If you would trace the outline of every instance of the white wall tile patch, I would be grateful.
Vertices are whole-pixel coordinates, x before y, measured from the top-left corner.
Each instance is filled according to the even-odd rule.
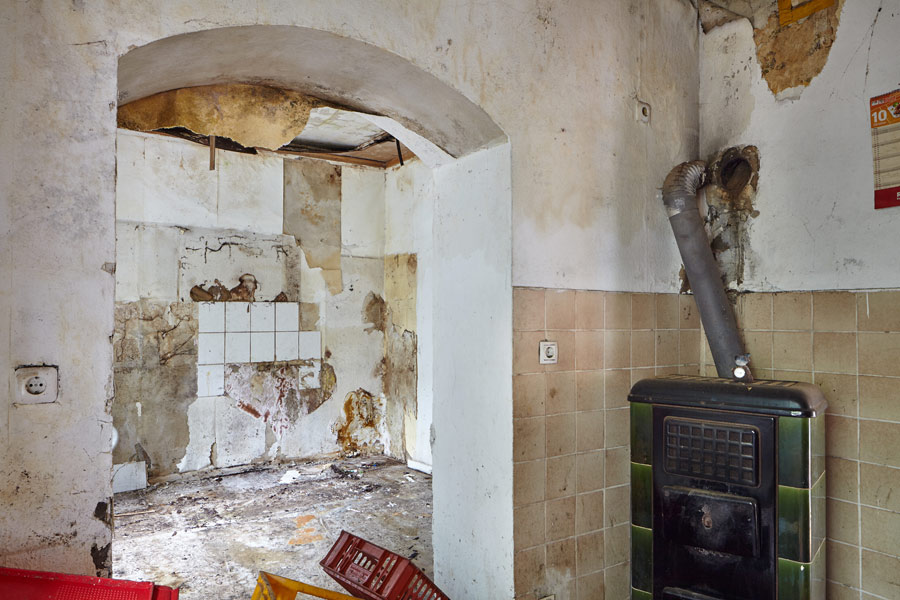
[[[319,374],[321,354],[321,334],[317,331],[299,331],[299,302],[282,303],[266,302],[211,302],[199,304],[198,395],[202,397],[224,394],[224,364],[251,363],[297,360],[314,360],[314,365],[301,367],[299,375],[300,384],[307,388],[317,388],[319,384]]]
[[[202,365],[223,364],[225,357],[225,333],[200,333],[198,345],[198,364]]]
[[[225,305],[225,322],[226,332],[250,332],[250,318],[249,303],[243,302],[226,302]]]
[[[199,305],[199,333],[212,332],[225,332],[225,303],[219,302],[204,302]]]
[[[256,302],[250,304],[250,332],[275,332],[275,303],[267,302]]]
[[[293,302],[280,302],[275,304],[275,322],[276,326],[275,330],[281,332],[286,332],[299,331],[299,303]]]
[[[245,363],[250,362],[251,357],[250,348],[250,332],[229,332],[225,334],[225,363]]]
[[[224,365],[202,365],[198,367],[198,396],[202,397],[207,396],[215,396],[224,394]]]
[[[271,332],[252,332],[250,342],[250,351],[251,355],[250,362],[272,362],[275,358],[275,333]]]
[[[320,332],[316,331],[307,332],[302,330],[299,334],[299,359],[304,360],[315,359],[317,360],[321,358],[321,336]]]
[[[280,331],[275,333],[275,359],[279,361],[292,360],[297,360],[299,357],[298,333],[295,331]]]

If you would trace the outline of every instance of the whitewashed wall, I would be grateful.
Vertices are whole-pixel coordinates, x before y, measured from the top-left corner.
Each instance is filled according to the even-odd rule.
[[[209,170],[209,148],[176,138],[119,129],[117,135],[117,220],[217,229],[229,229],[267,234],[281,234],[283,230],[283,167],[281,158],[273,155],[255,155],[216,150],[216,170]]]
[[[510,190],[510,146],[506,144],[469,155],[434,171],[433,327],[434,443],[432,448],[434,472],[434,564],[437,581],[452,598],[512,598],[513,588],[512,436],[512,292],[509,264],[512,257],[508,238],[501,233],[511,225]]]
[[[110,394],[113,277],[101,267],[114,261],[114,217],[116,68],[118,57],[133,48],[167,36],[221,26],[274,23],[312,27],[360,40],[405,58],[480,105],[509,136],[511,189],[474,197],[459,183],[459,213],[492,220],[464,222],[478,244],[498,244],[487,252],[459,245],[449,229],[453,223],[439,197],[435,215],[435,262],[435,270],[453,278],[434,284],[436,433],[435,478],[435,552],[438,582],[453,598],[509,598],[512,594],[511,438],[509,277],[518,285],[669,291],[676,286],[678,262],[653,195],[670,165],[697,154],[695,13],[689,0],[640,0],[628,3],[443,0],[427,3],[350,0],[338,3],[274,0],[228,3],[206,0],[191,3],[100,0],[88,3],[0,3],[2,102],[3,200],[12,230],[3,273],[11,289],[0,293],[0,319],[9,330],[6,377],[14,363],[44,361],[59,364],[64,397],[51,418],[40,411],[12,413],[7,395],[2,431],[16,432],[4,447],[2,465],[17,465],[0,473],[2,493],[6,508],[0,521],[0,558],[7,565],[92,572],[91,545],[109,542],[109,527],[92,516],[98,500],[110,496],[106,397]],[[471,330],[492,349],[484,361],[464,352],[462,332],[455,323],[462,302],[476,300]],[[641,130],[633,120],[633,96],[643,96],[654,108],[653,126]],[[53,546],[51,536],[68,532],[72,521],[79,535],[71,541]],[[31,483],[20,473],[19,466],[30,465]],[[48,165],[47,156],[66,157]],[[53,235],[34,235],[39,227]]]
[[[734,21],[701,36],[701,154],[705,156],[720,148],[738,144],[754,144],[759,148],[760,168],[758,196],[755,206],[760,215],[750,221],[744,288],[752,291],[886,288],[900,286],[900,270],[896,269],[895,242],[900,230],[900,207],[874,211],[872,159],[868,98],[900,88],[896,58],[900,51],[900,9],[897,2],[844,2],[837,34],[825,67],[796,100],[775,100],[761,74],[749,20]]]

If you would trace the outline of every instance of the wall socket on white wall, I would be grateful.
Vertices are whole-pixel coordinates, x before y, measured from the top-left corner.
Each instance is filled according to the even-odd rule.
[[[58,400],[58,368],[54,366],[20,366],[15,369],[16,379],[16,388],[14,404],[19,405],[52,403]]]

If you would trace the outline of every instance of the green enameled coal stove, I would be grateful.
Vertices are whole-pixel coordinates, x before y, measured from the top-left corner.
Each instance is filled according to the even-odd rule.
[[[825,400],[817,386],[796,382],[768,381],[745,382],[726,379],[671,375],[638,381],[631,393],[632,598],[667,600],[825,600],[825,443],[824,424]]]

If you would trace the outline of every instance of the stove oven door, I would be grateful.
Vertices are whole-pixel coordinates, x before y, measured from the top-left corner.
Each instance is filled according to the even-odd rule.
[[[654,412],[654,453],[653,462],[654,510],[654,597],[666,600],[765,600],[776,598],[776,566],[774,418],[744,413],[656,406]]]

